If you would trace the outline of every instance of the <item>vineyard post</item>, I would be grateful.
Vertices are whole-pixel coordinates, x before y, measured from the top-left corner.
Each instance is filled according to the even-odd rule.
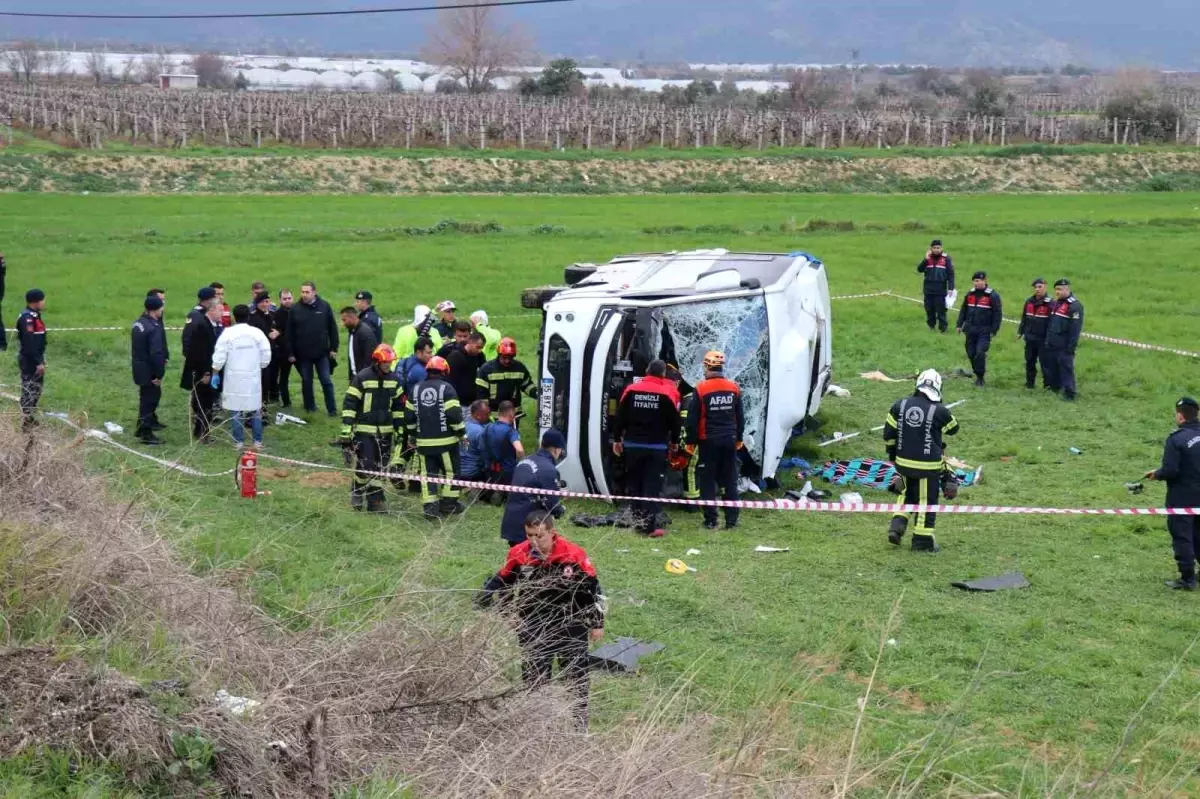
[[[884,139],[884,123],[882,120],[879,122],[879,126],[877,130],[877,149],[883,149]]]
[[[157,114],[152,116],[152,125],[153,145],[158,148],[159,142],[159,120]]]
[[[1112,119],[1113,134],[1112,132],[1112,144],[1115,145],[1119,143],[1119,122],[1118,118],[1114,117]]]
[[[909,119],[905,119],[904,126],[904,147],[908,147],[910,144],[910,134],[911,122]]]
[[[1200,148],[1200,118],[1197,118],[1196,123],[1195,146]],[[10,131],[10,141],[11,139],[11,129]]]
[[[930,116],[926,116],[925,121],[925,147],[932,147],[932,120]]]
[[[948,141],[949,121],[943,119],[942,126],[941,147],[945,149],[948,145]]]
[[[846,129],[846,123],[843,118],[840,123],[839,149],[845,149]]]
[[[826,122],[822,121],[821,126],[821,138],[820,149],[825,150],[827,146],[828,126]],[[907,129],[907,122],[906,124],[906,131]]]
[[[479,140],[479,148],[481,151],[487,149],[486,136],[486,124],[484,119],[481,114],[478,126]]]

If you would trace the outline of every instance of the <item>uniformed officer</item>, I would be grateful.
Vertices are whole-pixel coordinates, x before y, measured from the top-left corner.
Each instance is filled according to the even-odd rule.
[[[431,476],[454,480],[460,472],[459,443],[466,431],[460,399],[449,381],[450,368],[445,359],[435,356],[426,363],[427,379],[417,384],[406,398],[405,419],[410,444],[416,448],[419,473],[422,477]],[[448,482],[438,487],[436,501],[427,481],[420,481],[425,518],[436,521],[448,515],[464,513],[467,508],[458,500],[459,490]]]
[[[1160,468],[1146,473],[1145,479],[1166,481],[1166,508],[1200,508],[1200,404],[1193,397],[1182,397],[1175,405],[1175,416],[1178,427],[1166,440]],[[1193,591],[1197,590],[1196,553],[1200,546],[1200,517],[1189,515],[1167,516],[1167,526],[1171,535],[1174,553],[1180,574],[1179,579],[1165,583],[1171,589]]]
[[[166,366],[166,352],[161,320],[165,302],[156,295],[150,294],[144,298],[144,312],[131,328],[131,357],[133,380],[139,391],[139,402],[136,435],[140,442],[147,445],[159,445],[164,443],[155,436],[156,412],[162,393],[161,385]]]
[[[371,327],[375,334],[375,340],[381,343],[385,341],[383,327],[383,322],[374,305],[372,293],[364,290],[357,293],[355,297],[355,307],[362,321]]]
[[[904,482],[904,503],[912,505],[937,505],[943,464],[944,436],[957,434],[958,423],[949,409],[941,403],[941,375],[929,368],[918,376],[915,393],[893,404],[885,420],[883,435],[889,459],[893,461]],[[914,551],[937,552],[939,548],[933,534],[937,514],[929,512],[913,513],[914,529],[911,546]],[[888,536],[889,543],[899,545],[908,526],[910,516],[899,512],[891,520]]]
[[[716,501],[719,486],[723,488],[725,501],[738,501],[738,450],[743,448],[744,416],[740,389],[735,382],[724,377],[725,354],[718,351],[709,351],[703,361],[706,378],[698,384],[690,402],[687,420],[686,449],[694,458],[698,452],[697,475],[702,501]],[[717,529],[718,512],[715,504],[703,507],[705,529]],[[739,512],[737,507],[724,507],[726,530],[738,527]]]
[[[935,323],[941,334],[947,331],[947,311],[946,298],[948,293],[955,290],[955,276],[953,263],[949,254],[944,252],[942,240],[934,239],[923,260],[917,266],[917,272],[924,275],[923,290],[927,324],[930,330],[935,329]]]
[[[650,363],[645,377],[627,386],[621,397],[611,431],[613,453],[625,461],[625,490],[628,495],[645,499],[633,503],[634,527],[636,532],[652,537],[662,537],[666,532],[655,524],[660,507],[657,501],[662,494],[669,450],[675,446],[680,423],[678,390],[673,382],[666,378],[666,363],[657,359]]]
[[[25,292],[26,307],[16,322],[15,330],[18,341],[18,362],[21,390],[19,403],[22,414],[22,430],[27,431],[37,424],[35,413],[44,387],[46,336],[46,328],[42,315],[45,303],[44,291],[35,288]]]
[[[517,421],[525,416],[521,408],[522,394],[532,398],[537,396],[537,390],[527,367],[516,358],[518,351],[517,344],[513,338],[502,338],[497,345],[497,357],[485,363],[477,372],[476,383],[478,390],[478,397],[487,401],[492,415],[496,414],[501,403],[507,401],[513,404]]]
[[[974,289],[965,296],[956,325],[957,332],[966,334],[966,351],[976,376],[975,386],[984,387],[987,357],[992,337],[997,334],[1003,321],[1000,295],[988,286],[986,271],[976,271],[973,276]]]
[[[401,381],[390,366],[397,360],[394,348],[382,343],[371,354],[371,365],[355,374],[346,392],[343,402],[341,440],[343,447],[352,448],[356,457],[356,467],[351,490],[351,507],[357,510],[365,509],[373,514],[386,512],[383,479],[378,473],[388,469],[396,437],[403,428],[405,414]]]
[[[1048,388],[1056,393],[1060,392],[1064,400],[1072,401],[1076,398],[1075,355],[1083,327],[1084,315],[1083,306],[1073,294],[1069,280],[1063,277],[1054,283],[1056,299],[1052,303],[1043,353],[1042,366]]]
[[[1025,345],[1026,389],[1034,389],[1037,375],[1039,357],[1044,346],[1049,320],[1052,301],[1046,296],[1046,284],[1044,278],[1038,277],[1033,282],[1034,294],[1026,300],[1017,333],[1018,338],[1024,338]],[[1046,383],[1045,371],[1043,368],[1043,383]]]

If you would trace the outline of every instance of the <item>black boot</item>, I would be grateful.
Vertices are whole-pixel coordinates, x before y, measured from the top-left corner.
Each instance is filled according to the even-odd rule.
[[[350,496],[350,502],[352,510],[361,511],[364,509],[364,497],[362,493],[352,489]]]
[[[894,545],[900,545],[907,528],[908,518],[901,516],[897,516],[892,519],[889,526],[888,537],[889,542]]]
[[[372,495],[367,498],[367,504],[366,508],[367,512],[377,514],[387,514],[387,509],[383,496]]]
[[[1165,585],[1173,590],[1192,591],[1196,591],[1198,586],[1197,578],[1194,572],[1190,576],[1182,575],[1179,579],[1172,581],[1166,581]]]
[[[164,444],[164,443],[161,439],[157,438],[151,430],[145,430],[137,436],[139,443],[149,446],[158,446]]]
[[[439,499],[438,510],[442,516],[459,515],[465,513],[467,509],[463,503],[455,499]]]
[[[912,537],[911,549],[915,552],[922,552],[935,553],[940,551],[940,547],[937,544],[932,534],[919,534],[915,533]]]
[[[443,517],[439,509],[439,504],[436,502],[425,503],[423,507],[423,514],[425,518],[431,521],[440,521]]]
[[[976,376],[975,382],[975,386],[981,388],[985,386],[985,381],[983,376]]]

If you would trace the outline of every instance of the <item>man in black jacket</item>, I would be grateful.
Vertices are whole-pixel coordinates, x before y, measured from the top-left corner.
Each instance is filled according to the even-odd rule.
[[[340,313],[342,324],[348,330],[347,348],[349,376],[351,380],[361,371],[367,368],[372,362],[371,357],[377,347],[381,342],[375,337],[375,329],[359,315],[357,309],[348,306],[341,309]]]
[[[290,289],[282,289],[279,294],[280,303],[274,314],[272,334],[268,334],[273,350],[273,358],[278,361],[278,376],[277,381],[280,406],[284,408],[290,408],[290,376],[293,366],[290,349],[287,343],[287,331],[289,326],[291,310],[294,304],[294,297]]]
[[[301,376],[303,399],[305,410],[311,413],[317,410],[313,386],[314,369],[322,386],[327,414],[331,417],[337,417],[336,401],[331,373],[331,362],[336,356],[339,344],[337,321],[329,304],[317,295],[315,284],[310,281],[302,284],[300,302],[291,308],[287,330],[287,345],[290,352],[289,361],[295,364]]]
[[[377,341],[381,344],[385,341],[384,337],[383,322],[373,303],[373,294],[366,290],[357,292],[355,299],[355,308],[363,322],[367,324],[373,329]]]
[[[924,275],[923,292],[927,323],[930,330],[935,329],[935,324],[942,334],[947,331],[946,300],[947,294],[955,289],[955,275],[952,259],[943,249],[941,240],[934,239],[925,257],[917,266],[917,272]]]
[[[657,501],[662,495],[667,463],[668,450],[675,447],[680,426],[679,397],[677,386],[666,377],[667,365],[662,360],[650,362],[645,378],[629,385],[622,394],[611,432],[613,453],[625,461],[625,491],[630,496],[643,497],[646,501],[633,503],[634,530],[649,537],[662,537],[666,532],[655,524],[661,507]]]
[[[1026,389],[1035,389],[1039,357],[1044,346],[1052,303],[1046,295],[1046,284],[1043,278],[1037,277],[1033,282],[1034,294],[1026,300],[1017,333],[1018,338],[1024,338],[1025,345]],[[1043,368],[1043,383],[1048,386],[1045,370]]]
[[[279,334],[275,331],[275,313],[268,293],[264,291],[254,295],[254,303],[248,323],[262,332],[271,343],[272,361],[262,370],[261,381],[261,394],[264,407],[269,402],[278,402],[279,398],[278,376],[279,368],[278,348],[275,342]]]
[[[46,338],[46,328],[42,315],[45,303],[45,293],[39,289],[31,289],[25,293],[26,307],[16,322],[16,334],[18,341],[18,362],[21,390],[19,403],[22,414],[22,429],[26,431],[37,425],[35,413],[44,387]]]
[[[139,389],[139,403],[136,436],[145,445],[159,445],[164,443],[155,436],[156,412],[162,393],[161,384],[165,374],[166,358],[161,320],[163,315],[164,301],[152,293],[144,299],[144,312],[131,328],[131,356],[133,380]]]
[[[189,349],[191,335],[193,331],[202,327],[201,323],[207,321],[207,309],[210,302],[216,299],[216,290],[210,287],[203,287],[197,291],[197,303],[187,315],[181,335],[181,351],[186,359],[186,354]],[[190,390],[191,386],[186,384],[188,381],[186,369],[181,377],[181,387]]]
[[[5,293],[6,275],[7,265],[3,253],[0,253],[0,351],[6,351],[8,347],[7,333],[3,321],[2,305]]]
[[[973,276],[974,288],[964,299],[956,325],[957,332],[966,334],[966,351],[976,376],[975,386],[984,387],[985,381],[987,355],[992,337],[997,334],[1003,321],[1001,301],[1000,295],[988,286],[986,271],[976,271]]]
[[[212,443],[209,435],[212,423],[213,409],[217,394],[212,385],[212,361],[217,339],[224,328],[222,322],[223,307],[214,295],[204,302],[205,315],[200,322],[192,322],[189,315],[189,325],[185,328],[186,340],[185,359],[181,381],[181,387],[190,392],[193,438],[199,443]]]
[[[1175,405],[1177,428],[1166,440],[1160,469],[1146,472],[1145,479],[1166,481],[1166,508],[1200,508],[1200,404],[1193,397],[1182,397]],[[1171,589],[1193,591],[1197,590],[1196,553],[1200,545],[1200,517],[1188,515],[1167,516],[1167,526],[1172,538],[1174,554],[1181,578],[1166,583]]]
[[[470,333],[466,343],[458,345],[444,357],[450,368],[450,380],[460,400],[468,406],[479,397],[479,388],[477,384],[478,371],[485,365],[486,359],[483,353],[485,342],[484,335],[477,333]]]
[[[1084,306],[1073,294],[1069,280],[1062,278],[1055,282],[1055,300],[1051,305],[1049,320],[1043,352],[1042,366],[1048,389],[1057,393],[1061,391],[1064,400],[1072,401],[1076,398],[1075,355],[1084,324]]]
[[[513,473],[512,486],[550,491],[559,491],[559,476],[556,465],[566,453],[566,443],[563,434],[553,428],[542,435],[540,450],[518,463]],[[518,492],[511,492],[507,500],[501,526],[501,536],[512,548],[526,540],[525,520],[532,511],[539,510],[547,511],[557,518],[563,517],[565,511],[561,499],[555,495]]]

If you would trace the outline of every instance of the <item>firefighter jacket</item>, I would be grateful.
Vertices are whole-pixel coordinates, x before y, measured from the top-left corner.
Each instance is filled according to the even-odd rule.
[[[360,322],[371,327],[375,334],[376,341],[380,343],[384,342],[383,322],[375,307],[372,305],[359,314]],[[406,353],[400,353],[401,357]]]
[[[673,382],[661,377],[648,376],[627,386],[622,395],[611,433],[613,442],[623,442],[626,446],[665,449],[677,441],[680,422],[678,389]]]
[[[897,470],[906,475],[925,475],[942,472],[943,466],[944,436],[957,434],[958,423],[949,409],[939,402],[934,402],[918,392],[894,403],[885,420],[883,435],[889,458],[895,463]]]
[[[166,359],[165,340],[162,334],[162,322],[146,313],[135,322],[131,330],[131,354],[132,374],[134,385],[147,386],[157,379],[161,380],[165,373]]]
[[[598,630],[604,626],[604,599],[595,569],[584,549],[556,534],[550,553],[540,553],[533,550],[531,542],[527,540],[511,548],[501,570],[486,582],[478,599],[478,605],[489,607],[498,597],[501,603],[512,602],[519,617],[527,628],[570,627]]]
[[[476,376],[477,398],[487,400],[491,411],[495,414],[501,402],[510,401],[519,412],[523,394],[532,397],[536,397],[536,390],[531,376],[527,368],[521,361],[514,359],[506,366],[497,358],[484,364],[479,370]]]
[[[745,422],[740,390],[736,383],[723,377],[704,379],[696,387],[691,399],[687,415],[686,444],[706,443],[736,445],[742,442]]]
[[[525,540],[524,522],[529,513],[535,510],[547,510],[557,518],[564,516],[565,510],[559,495],[514,492],[509,494],[505,507],[501,528],[501,537],[513,545]],[[519,461],[513,472],[512,487],[531,488],[557,492],[559,488],[559,474],[553,458],[546,450],[539,450],[531,456]]]
[[[1051,311],[1052,300],[1045,296],[1039,298],[1035,295],[1028,298],[1025,303],[1022,318],[1019,324],[1018,335],[1023,337],[1027,342],[1041,342],[1045,340]]]
[[[317,296],[311,304],[297,302],[291,307],[286,331],[287,345],[290,357],[295,357],[298,361],[309,360],[318,360],[338,351],[340,338],[337,321],[328,302]]]
[[[955,289],[955,276],[953,263],[951,257],[944,252],[941,256],[923,259],[917,266],[917,272],[924,274],[924,294],[942,296]]]
[[[1000,295],[988,286],[982,289],[974,289],[966,295],[955,326],[969,334],[988,334],[995,335],[999,330],[1003,321]]]
[[[1048,349],[1057,350],[1065,350],[1071,354],[1075,353],[1082,332],[1084,311],[1083,306],[1073,294],[1062,300],[1056,300],[1052,303],[1045,342]]]
[[[462,408],[457,393],[450,383],[439,377],[431,377],[415,386],[406,399],[404,419],[409,442],[419,448],[457,446],[465,431]]]
[[[1167,485],[1166,500],[1166,508],[1187,507],[1200,507],[1200,421],[1191,421],[1179,426],[1166,440],[1161,466],[1155,473],[1155,479],[1166,481]]]
[[[44,358],[46,347],[46,327],[40,313],[30,308],[26,308],[17,319],[15,330],[19,342],[18,361],[22,373],[32,373],[37,366],[44,364]]]
[[[400,432],[404,423],[404,411],[403,394],[399,377],[391,370],[382,374],[373,366],[356,372],[347,390],[343,400],[341,437],[345,440],[357,434],[384,436],[391,436]]]
[[[379,344],[374,328],[360,319],[358,326],[348,333],[347,349],[349,360],[349,374],[353,376],[372,365],[372,354]]]

